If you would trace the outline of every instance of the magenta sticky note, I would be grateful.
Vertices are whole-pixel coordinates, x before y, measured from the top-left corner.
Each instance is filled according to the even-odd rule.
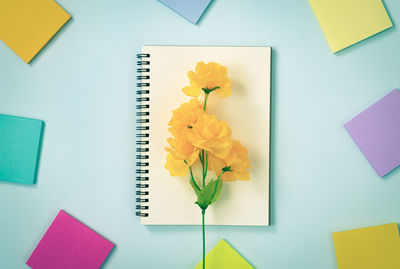
[[[26,264],[34,269],[89,269],[100,268],[108,255],[114,246],[114,244],[104,238],[80,222],[61,210],[58,214],[45,234],[29,258]]]
[[[395,89],[377,102],[348,122],[344,126],[353,139],[365,156],[378,175],[382,177],[400,165],[400,91]]]

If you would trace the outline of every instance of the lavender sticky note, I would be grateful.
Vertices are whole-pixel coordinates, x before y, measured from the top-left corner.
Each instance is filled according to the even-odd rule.
[[[211,1],[212,0],[158,0],[161,2],[194,24],[198,24],[197,23],[204,12],[207,8]]]
[[[382,177],[400,165],[400,91],[395,89],[377,102],[348,122],[344,126],[355,142],[359,147],[378,175]]]
[[[95,269],[99,269],[114,246],[114,244],[104,238],[80,222],[61,210],[31,255],[26,264],[34,269]]]

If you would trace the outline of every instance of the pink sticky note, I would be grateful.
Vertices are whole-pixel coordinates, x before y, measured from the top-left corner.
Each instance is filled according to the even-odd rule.
[[[114,244],[104,238],[80,222],[61,210],[58,214],[49,228],[29,258],[26,264],[34,269],[89,269],[100,268],[108,255],[114,246]]]

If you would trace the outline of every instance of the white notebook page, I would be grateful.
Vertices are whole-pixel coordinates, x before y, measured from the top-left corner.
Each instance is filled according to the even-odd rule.
[[[141,217],[141,223],[147,225],[201,225],[201,209],[195,204],[196,196],[189,182],[189,175],[184,178],[172,177],[164,167],[167,154],[164,149],[168,144],[166,139],[171,136],[168,130],[168,123],[172,115],[172,111],[191,98],[182,92],[182,88],[189,85],[188,71],[193,70],[199,61],[209,62],[213,61],[228,67],[228,76],[232,83],[232,95],[226,98],[222,98],[215,94],[209,96],[207,105],[209,114],[215,114],[221,120],[225,120],[232,130],[232,139],[238,139],[249,151],[251,181],[243,181],[225,182],[220,196],[216,203],[209,206],[206,212],[205,220],[207,225],[248,225],[265,226],[269,225],[269,187],[270,141],[270,75],[271,47],[212,47],[144,46],[141,52],[150,54],[150,104],[149,185],[149,204],[148,217]],[[209,170],[209,176],[214,174]]]

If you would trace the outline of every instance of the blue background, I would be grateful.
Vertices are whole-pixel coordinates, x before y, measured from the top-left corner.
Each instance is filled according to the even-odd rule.
[[[400,36],[397,25],[400,19],[400,3],[395,0],[385,0],[386,5],[395,27],[333,55],[307,0],[266,1],[254,0],[242,1],[214,0],[196,27],[157,1],[121,0],[116,1],[96,0],[60,0],[59,2],[73,18],[28,66],[6,46],[0,42],[0,113],[36,118],[46,121],[37,184],[32,186],[0,182],[0,268],[27,268],[25,262],[60,209],[65,210],[117,245],[105,263],[105,268],[193,268],[201,258],[201,227],[143,227],[134,215],[135,112],[136,54],[143,44],[168,45],[268,45],[273,47],[272,124],[271,227],[207,227],[207,252],[223,237],[257,268],[337,268],[331,232],[347,229],[400,221],[400,170],[396,169],[383,179],[379,178],[341,125],[394,88],[400,87],[399,65],[400,61]],[[175,208],[165,208],[173,213]]]

